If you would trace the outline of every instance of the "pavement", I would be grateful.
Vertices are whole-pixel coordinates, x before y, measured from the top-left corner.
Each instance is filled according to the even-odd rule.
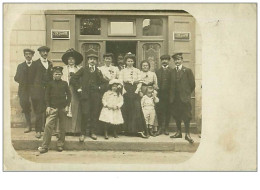
[[[185,134],[183,134],[183,138],[177,139],[173,139],[166,135],[162,135],[155,137],[150,137],[149,139],[145,139],[138,137],[132,137],[119,135],[119,138],[114,138],[110,136],[109,140],[105,140],[103,136],[98,136],[98,139],[94,141],[88,137],[86,137],[85,142],[82,143],[78,141],[79,136],[66,136],[66,141],[64,147],[64,151],[81,151],[85,150],[92,151],[132,151],[139,152],[152,151],[156,151],[163,152],[161,151],[182,152],[187,152],[192,153],[196,152],[200,142],[200,137],[196,134],[191,134],[192,139],[193,137],[194,143],[192,144],[188,143],[184,138]],[[42,145],[42,138],[40,139],[35,138],[35,132],[25,133],[23,128],[11,128],[12,139],[12,143],[15,149],[20,151],[27,150],[36,151],[38,147]],[[57,138],[53,135],[52,140],[50,146],[50,150],[56,150],[56,142]],[[174,133],[170,133],[171,136]]]

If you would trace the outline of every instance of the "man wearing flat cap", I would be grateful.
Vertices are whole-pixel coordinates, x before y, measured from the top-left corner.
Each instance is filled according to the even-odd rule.
[[[184,121],[185,129],[185,134],[186,132],[185,138],[189,143],[193,143],[194,142],[190,135],[189,131],[190,125],[190,121],[192,117],[191,110],[192,109],[191,104],[191,95],[195,88],[195,81],[194,76],[192,70],[182,65],[183,61],[183,58],[182,53],[175,53],[172,57],[176,66],[173,70],[172,73],[171,81],[170,94],[170,101],[172,108],[171,112],[176,122],[177,128],[177,132],[170,138],[182,138],[181,126],[181,122]]]
[[[170,56],[168,55],[163,55],[160,57],[161,61],[161,68],[156,71],[156,73],[158,81],[158,88],[159,86],[158,94],[159,102],[156,107],[157,114],[158,120],[158,130],[156,135],[160,135],[162,133],[166,134],[164,135],[169,135],[168,129],[169,125],[170,117],[170,104],[169,100],[170,90],[170,82],[171,82],[170,78],[172,70],[169,66]]]
[[[36,70],[34,86],[34,90],[35,98],[32,100],[35,102],[36,108],[35,106],[36,122],[35,126],[36,134],[36,138],[40,138],[41,137],[41,133],[44,127],[45,121],[45,112],[46,108],[45,101],[45,90],[49,82],[52,81],[53,76],[52,75],[52,63],[47,59],[50,48],[46,46],[41,46],[43,47],[38,48],[39,53],[41,57],[37,60],[35,61],[36,65]]]
[[[101,72],[97,67],[97,63],[98,57],[95,51],[89,51],[86,58],[87,64],[74,74],[71,78],[70,83],[78,93],[80,99],[81,111],[82,115],[81,128],[81,135],[79,139],[80,142],[83,142],[87,133],[89,133],[90,137],[94,140],[98,139],[95,134],[99,119],[99,115],[101,110],[101,98],[103,90],[103,85],[105,81]]]
[[[19,98],[20,102],[20,105],[25,116],[26,122],[26,128],[24,132],[27,133],[31,131],[31,106],[30,99],[33,99],[33,85],[35,78],[36,65],[32,58],[33,57],[35,52],[33,50],[29,49],[24,49],[23,51],[25,59],[26,60],[22,63],[18,65],[16,73],[14,79],[18,84],[19,82],[18,93]],[[37,106],[34,103],[36,102],[32,102],[33,107]]]
[[[115,79],[117,79],[119,76],[119,71],[118,67],[112,65],[114,56],[113,55],[112,53],[107,53],[103,55],[104,63],[104,65],[100,67],[99,68],[102,73],[104,78],[106,82],[107,83],[103,85],[107,87],[107,88],[104,89],[104,91],[108,90],[108,85],[110,80]]]

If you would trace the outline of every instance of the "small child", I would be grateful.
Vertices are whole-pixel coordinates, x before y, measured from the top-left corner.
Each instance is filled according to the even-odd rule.
[[[142,108],[146,123],[149,134],[146,135],[148,135],[155,136],[153,130],[154,132],[154,126],[156,115],[155,108],[155,104],[159,102],[159,99],[154,92],[154,91],[153,87],[148,87],[146,93],[143,97],[142,96],[141,103]]]
[[[53,130],[56,127],[57,119],[59,119],[59,132],[57,144],[57,150],[61,152],[63,150],[63,146],[65,141],[65,127],[64,122],[69,109],[69,105],[71,101],[71,96],[70,91],[68,85],[68,83],[62,80],[61,81],[62,71],[63,67],[55,66],[57,67],[53,67],[53,81],[50,82],[46,88],[45,99],[47,105],[46,114],[46,122],[44,131],[42,147],[39,147],[38,149],[40,153],[44,153],[48,152],[49,144],[50,144]]]
[[[104,94],[102,99],[103,107],[100,114],[99,120],[103,122],[104,122],[104,135],[105,139],[108,139],[108,127],[112,127],[113,128],[114,138],[118,138],[117,131],[117,127],[122,124],[124,123],[123,116],[122,118],[121,108],[123,104],[123,97],[121,93],[122,89],[122,83],[117,79],[112,79],[109,83],[109,90]]]

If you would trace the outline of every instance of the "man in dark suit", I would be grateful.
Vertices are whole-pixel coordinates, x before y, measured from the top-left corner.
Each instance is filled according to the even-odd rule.
[[[181,126],[181,122],[184,121],[186,135],[185,136],[185,140],[186,140],[190,143],[194,142],[192,138],[191,139],[189,131],[190,125],[190,121],[192,117],[191,110],[192,109],[191,104],[191,93],[194,91],[195,87],[195,81],[194,76],[192,70],[182,65],[183,61],[183,58],[182,53],[177,53],[172,56],[172,57],[176,66],[176,67],[172,72],[171,80],[170,95],[170,101],[172,108],[171,112],[176,122],[177,128],[177,132],[170,138],[182,138]]]
[[[19,85],[18,90],[18,94],[23,114],[24,113],[26,121],[26,128],[24,132],[25,133],[27,133],[31,131],[31,107],[30,98],[32,99],[33,84],[35,79],[36,63],[32,61],[32,57],[34,56],[35,51],[34,51],[30,49],[24,49],[23,52],[24,52],[24,56],[26,60],[22,63],[18,65],[16,73],[14,79]]]
[[[100,111],[101,111],[101,97],[104,87],[103,85],[105,81],[101,72],[97,67],[97,61],[98,57],[94,51],[91,51],[87,56],[87,64],[83,67],[71,77],[70,83],[78,93],[80,98],[81,111],[82,115],[81,130],[81,135],[79,139],[80,143],[84,141],[88,129],[90,137],[94,140],[98,139],[95,134],[95,130],[98,124]]]
[[[169,66],[170,56],[168,55],[162,55],[160,58],[162,67],[156,71],[157,78],[158,82],[158,88],[159,86],[158,94],[159,102],[156,107],[158,122],[159,127],[157,132],[156,135],[160,135],[162,133],[166,134],[164,135],[169,135],[168,129],[169,125],[170,117],[170,104],[169,100],[170,90],[170,82],[171,82],[170,78],[172,69]]]
[[[45,46],[41,46],[43,47],[38,48],[39,53],[41,57],[37,60],[35,61],[36,67],[35,79],[34,84],[34,88],[32,102],[34,102],[34,109],[36,116],[35,131],[36,129],[36,138],[40,138],[41,136],[41,131],[43,130],[45,123],[45,112],[46,108],[45,99],[45,90],[49,82],[52,81],[52,63],[47,59],[50,48]]]

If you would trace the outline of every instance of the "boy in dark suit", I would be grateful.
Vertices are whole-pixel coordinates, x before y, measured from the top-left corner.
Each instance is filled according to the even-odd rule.
[[[53,67],[53,78],[54,80],[50,82],[47,86],[45,96],[45,101],[47,106],[46,113],[46,123],[45,127],[44,132],[42,147],[39,147],[38,149],[40,153],[44,153],[48,151],[48,148],[51,141],[52,133],[53,129],[55,128],[57,123],[57,119],[59,119],[59,132],[57,144],[58,151],[62,151],[65,140],[65,124],[64,126],[65,119],[69,109],[69,105],[71,101],[71,96],[67,81],[61,81],[62,72],[63,68],[58,66],[55,67]]]
[[[33,101],[35,106],[34,109],[36,116],[36,122],[35,126],[36,134],[36,138],[40,138],[41,136],[41,131],[43,130],[45,122],[45,112],[46,108],[45,101],[45,90],[49,82],[52,81],[52,63],[48,60],[47,59],[50,48],[45,46],[41,46],[43,47],[38,48],[39,53],[41,57],[37,60],[35,61],[36,65],[36,69],[34,85],[34,92],[33,90],[34,95],[32,101]]]
[[[32,100],[33,85],[35,78],[35,65],[36,65],[32,58],[34,55],[35,51],[34,51],[30,49],[24,49],[23,52],[24,52],[24,56],[26,60],[22,63],[18,65],[16,73],[14,79],[19,85],[18,90],[18,94],[23,114],[24,113],[26,121],[26,128],[24,132],[25,133],[27,133],[31,131],[31,108],[30,97]],[[34,103],[32,107],[35,107]]]
[[[169,100],[170,90],[170,84],[171,80],[170,79],[172,70],[169,66],[170,56],[168,55],[162,55],[160,58],[162,67],[158,70],[156,72],[158,83],[159,90],[158,91],[158,97],[160,101],[159,102],[156,107],[158,120],[158,130],[156,134],[157,136],[164,132],[165,135],[169,135],[168,129],[169,125],[170,117],[170,104]]]
[[[101,111],[101,98],[104,87],[105,80],[101,72],[97,67],[97,61],[98,57],[94,51],[91,51],[87,56],[87,66],[83,67],[78,71],[71,77],[70,83],[78,93],[80,98],[81,111],[82,115],[81,130],[81,135],[79,139],[80,143],[84,141],[87,130],[89,130],[89,134],[92,139],[96,140],[97,138],[95,134],[95,130],[98,124],[100,111]]]
[[[185,127],[185,133],[186,131],[185,140],[186,140],[190,143],[194,142],[192,138],[191,139],[189,131],[190,125],[190,121],[192,117],[191,110],[192,109],[191,104],[191,93],[194,91],[195,87],[195,81],[194,76],[192,70],[182,65],[183,61],[183,58],[182,53],[177,53],[172,56],[172,57],[175,63],[176,67],[172,72],[171,82],[170,95],[170,102],[172,105],[172,109],[171,111],[174,118],[176,122],[177,128],[177,132],[170,138],[182,138],[181,126],[181,122],[184,121]]]

